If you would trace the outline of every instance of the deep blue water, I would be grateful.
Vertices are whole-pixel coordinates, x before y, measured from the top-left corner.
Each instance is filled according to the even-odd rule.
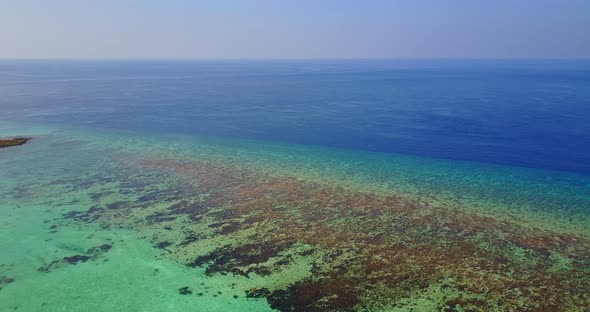
[[[407,153],[421,156],[464,160],[590,173],[590,61],[246,61],[12,61],[0,61],[0,120],[37,121],[95,127],[118,128],[136,131],[215,135],[386,152]]]

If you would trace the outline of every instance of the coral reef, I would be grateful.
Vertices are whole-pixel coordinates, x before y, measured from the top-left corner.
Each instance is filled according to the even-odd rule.
[[[368,311],[429,306],[436,310],[455,311],[467,310],[480,311],[574,311],[590,305],[590,239],[583,234],[563,233],[527,225],[526,220],[508,220],[480,214],[460,206],[436,207],[429,204],[428,197],[413,200],[403,197],[351,190],[342,187],[256,172],[243,168],[195,161],[149,160],[135,163],[141,170],[158,171],[178,177],[177,183],[169,185],[169,189],[151,189],[142,183],[128,183],[126,187],[137,187],[143,195],[108,203],[98,203],[87,210],[68,213],[65,217],[79,222],[96,223],[103,227],[121,227],[149,233],[153,244],[167,251],[162,256],[185,264],[189,267],[205,267],[207,274],[232,274],[248,277],[261,277],[269,281],[267,287],[243,289],[247,297],[267,299],[271,307],[284,311]],[[295,267],[308,272],[288,281],[283,277]]]

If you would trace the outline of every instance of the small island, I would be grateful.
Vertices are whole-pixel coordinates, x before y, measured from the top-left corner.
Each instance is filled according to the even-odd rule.
[[[32,138],[28,137],[16,137],[14,138],[4,139],[0,139],[0,148],[7,147],[22,145],[24,144]]]

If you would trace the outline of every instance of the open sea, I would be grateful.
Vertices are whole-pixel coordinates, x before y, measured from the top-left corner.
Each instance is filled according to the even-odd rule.
[[[0,311],[494,311],[589,311],[590,303],[590,61],[367,60],[263,61],[48,61],[1,60],[0,65],[0,138],[25,136],[33,138],[22,146],[0,148]]]

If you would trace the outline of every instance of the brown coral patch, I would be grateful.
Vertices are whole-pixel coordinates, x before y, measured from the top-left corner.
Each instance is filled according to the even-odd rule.
[[[269,275],[291,260],[288,251],[295,244],[312,246],[306,252],[308,257],[317,254],[312,271],[313,276],[283,289],[252,293],[267,298],[271,306],[283,311],[351,311],[376,289],[393,289],[390,296],[374,296],[370,299],[390,305],[451,277],[454,287],[463,292],[481,295],[486,299],[454,299],[446,301],[447,310],[465,307],[476,310],[485,310],[492,306],[508,309],[517,306],[523,311],[551,310],[562,311],[590,305],[590,239],[582,235],[563,234],[530,227],[524,224],[477,214],[456,206],[432,208],[425,199],[413,201],[392,195],[385,196],[284,177],[274,177],[240,168],[217,164],[193,162],[155,161],[139,161],[140,167],[160,170],[180,176],[194,185],[193,193],[207,194],[207,201],[182,201],[144,220],[148,224],[174,216],[186,215],[193,225],[204,222],[219,235],[250,238],[242,243],[224,246],[190,261],[188,266],[205,266],[207,274],[232,273],[247,276],[251,273]],[[71,218],[84,222],[91,222],[101,217],[103,210],[95,209],[84,213],[72,213]],[[192,234],[184,243],[166,247],[177,251],[171,254],[185,254],[181,251],[203,237]],[[557,259],[566,259],[567,265],[560,265]],[[274,265],[269,265],[269,259],[274,259]]]

